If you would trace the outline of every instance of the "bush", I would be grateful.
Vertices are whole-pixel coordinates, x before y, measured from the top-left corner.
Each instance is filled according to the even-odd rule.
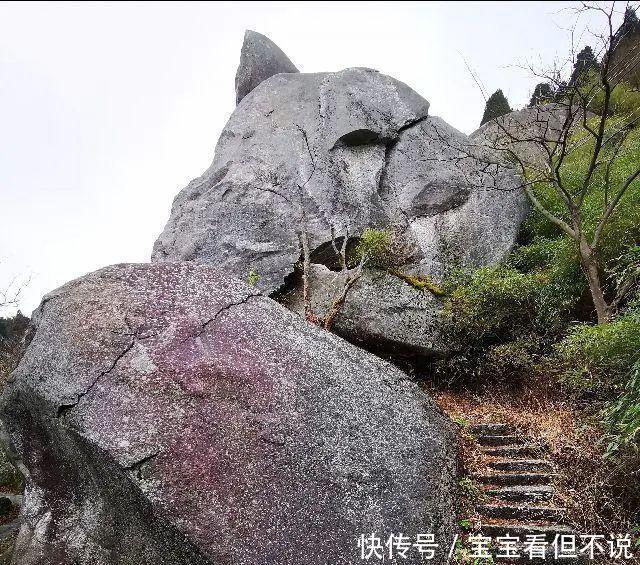
[[[473,332],[476,339],[484,342],[487,338],[496,343],[515,334],[525,325],[530,325],[535,316],[535,299],[543,279],[537,274],[526,274],[508,266],[502,267],[484,267],[470,273],[460,270],[453,272],[444,285],[449,297],[445,306],[444,312],[451,327]]]
[[[392,230],[383,230],[370,228],[366,228],[360,237],[355,250],[356,261],[360,261],[364,258],[368,266],[387,269],[401,266],[407,262],[407,258],[411,252],[409,243],[405,240],[403,236]]]
[[[625,385],[625,380],[632,368],[640,359],[640,311],[633,309],[619,317],[611,323],[598,325],[578,324],[571,328],[566,338],[557,345],[557,353],[562,363],[561,379],[579,392],[596,392],[601,395],[608,395],[621,392]]]
[[[443,311],[443,336],[458,352],[451,357],[436,364],[436,372],[450,380],[462,380],[469,383],[477,377],[488,376],[493,380],[510,379],[530,370],[535,362],[541,342],[533,330],[537,325],[537,298],[544,283],[544,277],[539,273],[522,273],[510,266],[484,267],[472,272],[454,271],[444,283],[446,296]]]
[[[607,456],[617,455],[628,450],[636,455],[640,454],[640,362],[636,362],[631,370],[623,393],[616,399],[607,403],[602,412],[602,420],[607,432]]]

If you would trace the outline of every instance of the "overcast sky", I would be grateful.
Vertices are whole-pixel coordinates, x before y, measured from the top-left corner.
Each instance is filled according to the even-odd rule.
[[[234,78],[245,28],[254,29],[272,38],[303,72],[332,71],[354,66],[372,67],[406,82],[431,102],[431,112],[468,134],[478,127],[485,101],[464,64],[467,60],[489,92],[501,87],[514,108],[526,105],[535,81],[516,66],[527,61],[550,63],[556,56],[566,56],[571,42],[566,30],[573,17],[561,2],[467,3],[156,3],[140,3],[0,4],[0,290],[15,276],[19,282],[31,277],[20,306],[27,314],[37,305],[42,295],[71,279],[111,263],[148,261],[154,241],[166,222],[174,195],[191,179],[200,175],[212,161],[215,143],[234,106]]]

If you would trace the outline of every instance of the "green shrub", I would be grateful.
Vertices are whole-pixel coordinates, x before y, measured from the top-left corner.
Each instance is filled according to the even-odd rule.
[[[611,114],[628,118],[632,118],[637,117],[640,113],[640,92],[627,83],[621,82],[616,85],[611,92],[609,110]],[[597,114],[601,115],[604,109],[604,92],[602,88],[594,87],[593,82],[590,87],[595,93],[590,104],[590,109]],[[591,81],[598,81],[597,77],[593,77]]]
[[[460,270],[453,272],[444,285],[448,297],[444,309],[445,318],[451,331],[463,333],[466,340],[471,333],[475,341],[484,343],[487,339],[495,343],[518,334],[523,326],[531,325],[535,317],[535,307],[536,297],[544,280],[538,273],[522,273],[509,266],[500,267],[484,267],[470,273]]]
[[[537,301],[545,279],[539,272],[522,273],[510,266],[484,267],[472,272],[454,271],[444,283],[446,295],[443,310],[443,338],[456,349],[456,353],[447,359],[436,362],[436,373],[450,380],[460,380],[469,384],[478,378],[497,380],[515,377],[530,371],[537,358],[541,342],[534,330],[538,324]]]
[[[545,332],[550,331],[557,333],[563,330],[568,321],[576,318],[578,305],[587,290],[587,284],[580,267],[575,244],[569,238],[560,236],[555,238],[545,237],[535,235],[531,243],[516,248],[509,258],[508,264],[519,271],[526,273],[537,273],[540,282],[536,299],[536,323],[543,327]]]
[[[261,280],[261,277],[254,269],[250,270],[247,276],[247,283],[251,286],[256,286],[259,281]]]
[[[356,248],[356,256],[359,261],[365,258],[368,264],[375,266],[385,265],[390,259],[391,247],[391,231],[366,228],[362,234]]]
[[[623,392],[618,398],[607,403],[602,412],[602,420],[607,432],[607,456],[616,455],[626,450],[630,450],[637,455],[640,451],[640,362],[636,362],[631,371]]]
[[[407,262],[407,257],[410,253],[410,246],[405,240],[403,236],[390,229],[382,229],[366,228],[360,237],[357,245],[355,251],[356,260],[359,261],[365,258],[367,265],[384,269],[388,269],[400,266]]]
[[[561,376],[562,380],[579,392],[596,392],[609,395],[621,391],[625,384],[625,379],[633,367],[640,359],[640,311],[633,309],[618,317],[611,323],[598,325],[580,324],[573,326],[564,340],[557,345],[557,352],[562,363],[563,370]]]
[[[634,361],[633,352],[640,349],[638,318],[640,304],[633,309],[630,298],[621,303],[622,310],[614,322],[601,327],[592,327],[593,304],[584,274],[581,269],[576,243],[541,214],[535,212],[524,222],[518,245],[503,266],[481,268],[474,272],[454,271],[445,283],[445,339],[456,345],[458,352],[448,359],[437,363],[436,370],[445,377],[511,378],[545,366],[562,373],[562,380],[575,389],[607,395],[619,394],[627,373]],[[640,177],[632,184],[608,222],[597,250],[605,296],[610,302],[624,282],[635,278],[636,289],[629,296],[638,295],[640,276]],[[608,186],[605,166],[597,168],[581,207],[584,233],[591,239],[608,197],[640,163],[640,127],[629,131],[610,171]],[[593,153],[593,140],[581,129],[572,140],[576,147],[565,159],[561,171],[563,185],[574,195],[580,190]],[[569,221],[565,203],[551,185],[537,182],[534,192],[543,205],[557,216]],[[607,125],[608,134],[615,135],[621,123],[620,118],[612,118]]]

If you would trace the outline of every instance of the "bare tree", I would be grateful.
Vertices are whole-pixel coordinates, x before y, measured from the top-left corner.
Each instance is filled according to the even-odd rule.
[[[13,277],[6,285],[0,289],[0,313],[7,309],[17,309],[25,289],[30,284],[30,278],[20,279],[17,277]]]
[[[15,277],[4,287],[0,291],[0,389],[4,384],[9,374],[16,366],[23,351],[25,334],[29,320],[18,310],[23,291],[29,284],[30,280]],[[5,311],[10,312],[18,311],[13,317],[2,318]]]
[[[473,159],[482,163],[481,172],[483,186],[493,183],[493,188],[499,190],[499,174],[505,167],[516,167],[522,180],[518,188],[524,191],[535,209],[571,239],[575,243],[581,267],[587,282],[599,323],[609,322],[639,280],[640,265],[617,286],[615,293],[606,293],[603,284],[605,269],[599,254],[604,232],[628,191],[640,189],[640,161],[622,181],[615,182],[611,173],[622,160],[629,157],[628,137],[640,121],[640,107],[624,115],[614,115],[613,98],[615,90],[621,87],[620,77],[628,75],[640,62],[640,57],[628,57],[615,63],[614,52],[622,38],[613,24],[618,14],[630,7],[627,2],[620,11],[615,1],[605,6],[597,3],[582,3],[575,9],[576,17],[586,13],[599,15],[604,21],[603,32],[592,34],[598,43],[599,69],[587,77],[564,81],[564,68],[557,65],[545,71],[527,67],[533,75],[552,85],[556,94],[556,103],[533,108],[527,119],[521,121],[509,115],[494,119],[484,127],[492,129],[494,135],[484,135],[491,151],[475,146],[455,146],[460,159]],[[604,198],[594,227],[588,228],[584,202],[596,189],[597,183],[604,183]],[[579,150],[588,152],[588,163],[577,184],[565,182],[569,157]],[[562,214],[536,196],[535,187],[540,183],[550,186],[562,205]],[[441,142],[452,144],[444,135],[439,135]]]
[[[303,227],[299,235],[302,258],[303,301],[305,318],[309,321],[325,329],[330,330],[347,297],[350,290],[362,274],[363,269],[367,262],[367,255],[363,253],[354,267],[349,268],[347,257],[347,246],[349,242],[349,235],[348,230],[340,243],[336,237],[334,226],[331,226],[331,245],[340,266],[340,270],[335,279],[341,281],[328,309],[321,316],[314,311],[312,303],[310,283],[311,257],[308,235]]]

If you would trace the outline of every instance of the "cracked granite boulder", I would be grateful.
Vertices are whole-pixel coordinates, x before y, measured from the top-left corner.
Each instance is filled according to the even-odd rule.
[[[312,325],[253,288],[211,266],[188,263],[111,266],[71,282],[45,297],[34,314],[31,343],[2,396],[2,419],[27,482],[20,531],[13,559],[22,565],[200,564],[237,565],[359,563],[358,536],[368,533],[433,533],[445,547],[454,533],[455,453],[453,427],[429,398],[397,368]],[[414,551],[406,561],[419,562]]]
[[[366,269],[351,289],[332,327],[333,331],[353,343],[366,347],[375,346],[377,352],[384,352],[423,356],[446,353],[448,347],[439,331],[441,326],[438,297],[428,291],[417,288],[394,274],[380,269]],[[311,294],[311,305],[315,313],[327,313],[334,299],[336,288],[342,288],[345,277],[353,273],[333,272],[323,264],[311,264],[308,282],[313,290]],[[304,304],[301,289],[302,283],[298,282],[277,298],[283,305],[300,315],[304,315]]]
[[[258,288],[269,294],[283,290],[300,257],[300,234],[305,233],[313,250],[327,244],[331,233],[356,237],[367,227],[398,231],[415,243],[418,252],[404,268],[405,272],[441,278],[451,265],[480,266],[500,262],[512,248],[528,206],[512,171],[503,171],[497,179],[488,174],[479,156],[485,150],[439,118],[428,115],[429,102],[404,83],[369,68],[351,68],[337,72],[312,73],[282,72],[275,74],[270,62],[263,80],[245,92],[219,138],[211,166],[176,196],[167,226],[154,244],[153,262],[191,261],[214,264],[244,280],[252,272],[259,274]],[[264,49],[245,40],[238,76],[257,76],[253,62],[262,59]],[[425,323],[432,319],[439,308],[437,301],[426,301]],[[402,328],[388,324],[396,338]],[[363,312],[367,304],[353,307],[352,312]],[[421,338],[411,334],[406,338],[413,343]],[[353,319],[344,322],[356,326],[361,320]],[[275,70],[286,70],[286,65],[275,64]]]

